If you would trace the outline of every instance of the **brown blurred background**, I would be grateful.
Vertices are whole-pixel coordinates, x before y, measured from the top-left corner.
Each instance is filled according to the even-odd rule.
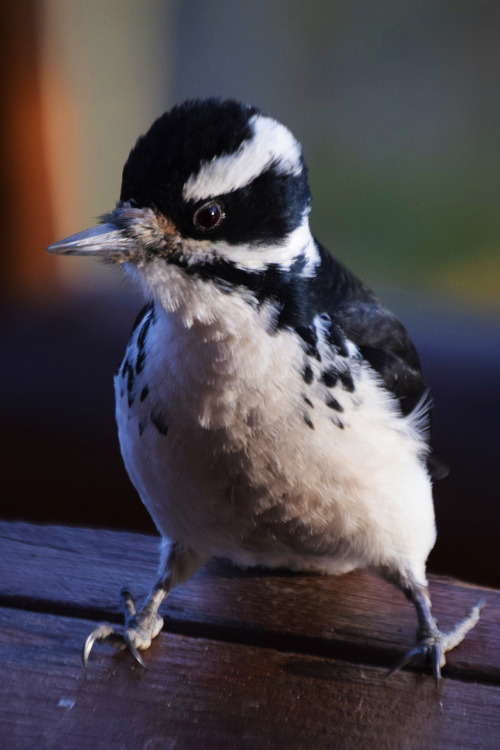
[[[500,343],[500,213],[499,209],[500,133],[500,4],[493,2],[370,0],[255,0],[251,3],[148,0],[25,0],[0,6],[1,135],[0,372],[0,513],[3,518],[152,530],[152,524],[128,480],[120,458],[115,428],[112,381],[141,301],[122,281],[118,272],[88,260],[51,258],[42,251],[47,244],[93,224],[118,198],[122,166],[137,136],[164,110],[188,97],[218,95],[248,100],[285,122],[303,143],[314,197],[312,223],[317,236],[379,293],[382,299],[401,317],[416,342],[435,402],[434,445],[452,471],[435,489],[439,539],[430,561],[430,570],[500,586],[497,546],[500,512],[498,499]]]

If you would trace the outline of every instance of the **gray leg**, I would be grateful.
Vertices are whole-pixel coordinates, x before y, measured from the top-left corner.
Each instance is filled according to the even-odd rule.
[[[137,614],[134,601],[128,589],[124,587],[121,592],[122,605],[124,612],[124,627],[122,632],[111,625],[106,623],[99,624],[90,634],[86,640],[82,653],[82,659],[85,667],[94,643],[107,644],[120,650],[128,649],[140,665],[146,667],[138,651],[148,649],[151,642],[159,633],[163,625],[163,619],[158,613],[158,609],[169,591],[177,585],[187,580],[201,565],[205,561],[189,549],[185,549],[179,542],[170,546],[161,566],[160,575],[147,601],[141,611]]]
[[[418,657],[430,660],[435,681],[438,686],[441,675],[441,669],[445,663],[445,653],[456,647],[477,623],[480,617],[480,613],[485,603],[483,599],[479,600],[466,617],[461,621],[448,633],[442,633],[439,629],[435,620],[431,614],[431,604],[428,589],[412,580],[411,576],[406,577],[385,570],[381,572],[383,577],[397,585],[414,605],[417,613],[418,625],[416,644],[388,674],[391,675],[398,671]]]

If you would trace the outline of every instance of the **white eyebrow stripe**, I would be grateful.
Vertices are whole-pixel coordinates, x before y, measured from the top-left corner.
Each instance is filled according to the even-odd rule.
[[[250,183],[273,164],[279,174],[299,175],[302,170],[300,145],[287,128],[271,118],[260,115],[254,115],[249,122],[253,132],[253,137],[243,142],[235,153],[216,157],[208,162],[203,162],[198,172],[190,176],[183,188],[183,199],[187,201],[196,201],[232,192]]]

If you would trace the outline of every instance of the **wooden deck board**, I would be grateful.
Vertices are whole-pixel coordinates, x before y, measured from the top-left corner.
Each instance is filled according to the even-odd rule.
[[[383,668],[354,665],[337,660],[165,633],[153,644],[146,672],[132,662],[129,656],[105,648],[97,650],[86,673],[80,665],[80,645],[89,629],[88,620],[4,608],[0,612],[0,746],[7,748],[120,750],[131,748],[205,748],[230,749],[314,748],[408,750],[419,748],[497,748],[500,744],[500,687],[444,678],[438,692],[429,677],[405,671],[387,680]]]
[[[388,667],[414,643],[416,619],[413,608],[394,587],[363,571],[340,577],[290,574],[285,572],[254,571],[242,572],[227,564],[213,561],[185,584],[172,592],[163,608],[167,630],[231,641],[344,659]],[[123,581],[128,583],[139,601],[146,596],[155,578],[158,555],[158,539],[151,536],[108,531],[11,523],[0,523],[0,551],[4,572],[0,578],[0,602],[25,608],[81,615],[96,619],[119,619],[119,591]],[[487,603],[479,623],[457,650],[450,653],[444,675],[500,683],[500,592],[462,584],[448,580],[430,578],[435,615],[443,628],[452,626],[482,596]]]
[[[94,647],[87,671],[81,667],[81,645],[96,621],[110,619],[119,623],[118,594],[123,580],[129,581],[137,595],[146,595],[154,579],[158,555],[158,539],[149,536],[108,531],[0,522],[0,712],[0,747],[9,749],[114,750],[143,748],[284,749],[335,748],[342,749],[500,748],[500,687],[499,646],[500,592],[440,579],[430,580],[435,611],[443,626],[451,624],[482,595],[488,600],[481,621],[449,659],[439,689],[421,669],[406,670],[386,679],[387,669],[412,642],[416,629],[413,609],[395,588],[365,572],[336,577],[257,571],[242,572],[214,560],[168,598],[165,628],[144,657],[149,670],[142,670],[128,653],[118,653],[107,647]]]

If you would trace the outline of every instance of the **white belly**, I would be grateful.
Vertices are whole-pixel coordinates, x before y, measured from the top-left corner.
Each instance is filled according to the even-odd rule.
[[[383,565],[402,558],[411,562],[419,577],[434,541],[434,519],[430,481],[419,455],[424,445],[411,418],[403,419],[370,370],[358,362],[351,362],[356,389],[351,393],[339,384],[329,390],[318,378],[326,362],[312,361],[315,378],[308,385],[301,376],[305,354],[296,336],[288,331],[267,334],[257,313],[251,308],[238,340],[220,336],[217,326],[179,326],[174,317],[161,312],[147,341],[146,366],[136,377],[134,403],[130,409],[124,379],[116,378],[117,416],[121,449],[129,475],[161,533],[206,555],[221,554],[244,564],[285,565],[292,568],[344,572],[355,567]],[[342,411],[326,406],[327,395],[334,396]],[[141,402],[140,395],[147,385],[149,393]]]

